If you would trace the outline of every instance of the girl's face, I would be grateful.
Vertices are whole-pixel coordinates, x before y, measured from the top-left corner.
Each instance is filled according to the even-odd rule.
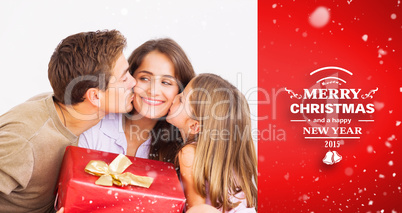
[[[190,125],[191,121],[195,121],[190,117],[191,113],[191,110],[189,98],[189,91],[190,93],[192,89],[191,86],[191,80],[190,82],[186,87],[183,92],[177,95],[176,96],[171,107],[167,117],[167,122],[175,126],[181,130],[187,133],[189,132]]]
[[[179,91],[179,87],[175,77],[174,66],[171,60],[164,54],[157,51],[152,51],[145,56],[141,64],[134,73],[134,78],[138,81],[134,89],[135,97],[133,104],[136,111],[143,116],[152,119],[156,119],[166,115],[175,97]]]

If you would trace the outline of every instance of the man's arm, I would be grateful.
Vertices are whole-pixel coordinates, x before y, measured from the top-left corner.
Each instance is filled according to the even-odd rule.
[[[19,186],[25,188],[28,184],[31,178],[33,169],[34,162],[32,150],[30,145],[25,139],[14,133],[8,132],[0,131],[0,192],[1,192],[7,195],[11,193],[15,189]]]

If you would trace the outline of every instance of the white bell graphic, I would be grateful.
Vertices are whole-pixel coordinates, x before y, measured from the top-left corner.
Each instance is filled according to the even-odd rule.
[[[324,161],[322,162],[328,165],[330,165],[334,164],[333,160],[333,156],[334,154],[330,151],[328,151],[322,161]]]
[[[334,163],[337,163],[341,161],[342,160],[342,156],[338,153],[339,152],[333,151],[333,159]]]

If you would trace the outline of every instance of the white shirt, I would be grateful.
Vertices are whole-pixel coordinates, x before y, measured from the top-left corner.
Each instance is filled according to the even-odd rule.
[[[127,140],[124,132],[123,125],[123,114],[114,114],[112,113],[107,115],[96,125],[86,131],[80,135],[78,146],[80,147],[102,151],[107,152],[127,155]],[[151,144],[151,138],[148,138],[145,142],[138,147],[135,157],[145,158],[149,158],[149,152]]]

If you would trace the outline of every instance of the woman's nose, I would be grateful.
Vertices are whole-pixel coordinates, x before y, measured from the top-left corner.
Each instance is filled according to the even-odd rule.
[[[154,78],[152,78],[150,82],[150,85],[148,89],[148,93],[152,95],[153,96],[155,96],[159,94],[161,90],[161,86],[158,79]]]

